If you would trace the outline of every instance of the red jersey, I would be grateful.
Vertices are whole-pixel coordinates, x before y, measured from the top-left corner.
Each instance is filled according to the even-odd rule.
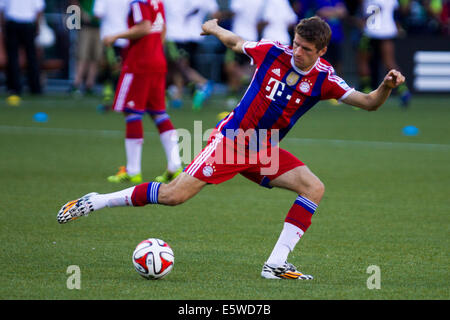
[[[145,20],[151,21],[151,33],[143,37],[136,40],[131,40],[126,52],[126,56],[123,67],[123,72],[132,73],[159,72],[167,72],[167,64],[163,49],[162,34],[165,24],[165,15],[162,0],[131,0],[128,16],[128,26],[130,28]]]
[[[246,42],[243,47],[244,51],[251,59],[253,64],[257,65],[257,69],[250,85],[240,102],[233,112],[217,125],[218,130],[225,136],[228,129],[235,130],[239,128],[245,130],[254,129],[279,130],[279,140],[283,138],[294,125],[298,119],[321,100],[332,99],[344,99],[354,90],[347,85],[344,80],[336,75],[332,66],[322,58],[318,59],[310,71],[304,72],[295,67],[293,60],[293,52],[291,47],[282,45],[277,42],[262,40],[258,42]]]

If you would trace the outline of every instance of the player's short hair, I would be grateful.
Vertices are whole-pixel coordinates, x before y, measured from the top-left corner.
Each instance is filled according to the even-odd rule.
[[[309,42],[314,43],[318,51],[329,45],[331,37],[331,30],[327,22],[317,16],[312,17],[303,19],[297,24],[295,31],[301,37]]]

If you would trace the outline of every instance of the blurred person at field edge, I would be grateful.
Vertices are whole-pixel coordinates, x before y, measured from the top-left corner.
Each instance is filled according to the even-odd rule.
[[[81,10],[81,28],[78,32],[77,47],[76,72],[74,81],[70,89],[70,92],[76,95],[80,95],[84,92],[88,94],[92,94],[96,83],[99,66],[102,56],[102,44],[100,38],[100,21],[95,16],[93,12],[94,2],[96,0],[71,0],[72,4],[80,6]]]
[[[114,96],[114,88],[117,86],[120,73],[121,63],[124,57],[125,52],[129,42],[127,39],[118,39],[110,46],[104,46],[103,49],[102,69],[103,95],[103,99],[102,103],[98,108],[99,111],[105,111],[111,108]],[[106,36],[115,34],[124,31],[128,28],[127,23],[127,16],[130,0],[95,0],[93,11],[95,16],[100,20],[100,39],[103,40]]]
[[[363,36],[361,38],[358,55],[358,69],[361,81],[360,85],[363,92],[370,92],[377,84],[379,76],[378,72],[380,60],[386,69],[393,69],[400,70],[395,58],[395,46],[394,41],[398,34],[398,29],[396,21],[399,5],[397,0],[364,0],[363,4],[364,24]],[[403,107],[408,106],[411,98],[411,94],[405,82],[397,88],[397,93],[400,98],[400,102]]]
[[[260,39],[259,28],[265,24],[264,19],[264,14],[267,0],[249,0],[245,1],[237,0],[231,0],[229,8],[232,14],[232,20],[231,31],[236,34],[250,41],[256,41]],[[227,79],[228,88],[229,92],[227,100],[227,106],[232,107],[235,105],[241,92],[249,82],[256,68],[248,62],[248,58],[243,54],[239,54],[228,48],[227,47],[224,60],[224,68]]]
[[[264,39],[276,41],[280,42],[281,44],[288,45],[292,43],[291,35],[291,31],[295,26],[297,22],[297,16],[290,4],[288,0],[267,0],[266,5],[263,16],[264,27],[262,31],[262,38]],[[276,15],[273,13],[276,12]]]
[[[171,100],[171,106],[175,108],[181,107],[183,103],[182,99],[184,91],[186,85],[192,86],[194,94],[192,104],[193,111],[197,111],[201,109],[206,99],[211,95],[213,87],[212,81],[209,80],[194,68],[194,60],[201,37],[201,26],[206,16],[210,16],[215,18],[219,18],[220,14],[216,0],[164,0],[166,10],[167,24],[167,35],[165,47],[169,70],[168,81],[171,85],[169,87],[168,94]]]
[[[7,68],[6,72],[7,78],[7,86],[10,96],[19,100],[22,93],[22,84],[20,75],[19,48],[24,47],[27,60],[27,72],[28,86],[32,94],[42,94],[42,89],[40,79],[40,69],[35,41],[36,36],[39,34],[39,21],[45,8],[45,2],[42,0],[23,0],[19,1],[11,0],[0,0],[0,20],[1,26],[4,31],[5,43],[7,54]]]
[[[324,58],[334,66],[337,74],[342,74],[342,47],[345,35],[343,28],[342,21],[348,14],[345,3],[341,0],[316,0],[317,15],[322,18],[329,24],[332,31],[332,36],[326,53]]]
[[[197,72],[190,68],[182,68],[179,61],[186,58],[182,56],[188,54],[183,51],[185,50],[180,50],[178,44],[186,42],[186,33],[184,29],[184,21],[186,14],[186,7],[185,2],[188,0],[181,0],[177,1],[173,0],[164,0],[166,23],[166,32],[164,46],[165,53],[167,60],[168,71],[167,78],[167,83],[168,87],[167,94],[170,100],[170,104],[172,108],[180,108],[183,104],[183,96],[185,83],[186,79],[196,78]]]

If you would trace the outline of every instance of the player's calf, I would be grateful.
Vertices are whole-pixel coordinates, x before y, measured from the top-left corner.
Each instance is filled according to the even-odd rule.
[[[206,183],[189,175],[185,173],[181,173],[176,179],[172,181],[168,184],[162,184],[159,193],[159,203],[165,205],[174,206],[179,205],[185,202],[197,194],[206,184]]]
[[[133,206],[143,206],[149,204],[158,204],[172,206],[180,205],[190,199],[200,191],[206,183],[182,172],[177,178],[167,184],[155,182],[145,183],[136,186],[131,197]]]

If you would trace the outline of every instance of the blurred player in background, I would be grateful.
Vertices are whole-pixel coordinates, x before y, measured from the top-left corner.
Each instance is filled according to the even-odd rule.
[[[398,29],[395,17],[399,6],[397,0],[364,0],[363,7],[363,14],[365,14],[364,34],[361,40],[359,56],[359,70],[361,82],[361,87],[364,92],[369,92],[377,85],[379,77],[379,62],[381,61],[383,65],[387,70],[394,69],[399,70],[395,55],[395,46],[394,41],[398,34]],[[405,82],[397,88],[402,106],[407,106],[411,98],[411,94],[406,84]]]
[[[26,62],[28,86],[32,94],[42,94],[42,88],[40,74],[40,64],[37,50],[35,42],[36,37],[39,33],[39,21],[45,9],[45,2],[42,0],[28,0],[24,1],[10,0],[0,0],[0,28],[3,32],[7,57],[6,71],[6,75],[8,94],[7,102],[13,105],[18,105],[20,101],[20,96],[22,92],[21,68],[19,58],[19,49],[23,47],[26,55]]]
[[[316,14],[323,19],[329,24],[332,31],[332,36],[325,57],[334,67],[338,74],[342,74],[342,47],[344,39],[343,20],[348,14],[345,3],[341,0],[320,0],[316,2],[317,10]]]
[[[171,106],[175,108],[181,107],[183,103],[182,98],[186,85],[192,85],[194,93],[192,108],[196,111],[200,110],[206,100],[212,94],[212,82],[207,79],[193,67],[193,60],[197,51],[199,30],[206,16],[210,15],[216,18],[219,10],[216,0],[164,0],[167,18],[167,40],[165,44],[169,70],[169,96],[171,99]]]
[[[78,33],[77,46],[77,56],[76,69],[74,81],[69,91],[76,96],[82,95],[83,93],[90,94],[94,94],[94,87],[96,83],[99,67],[102,57],[102,44],[100,38],[99,20],[95,16],[93,12],[94,0],[71,0],[71,4],[78,5],[81,9],[81,28]]]
[[[127,162],[125,166],[119,168],[119,172],[115,175],[108,177],[108,181],[115,183],[126,181],[137,183],[142,182],[141,166],[142,148],[144,139],[142,121],[145,113],[149,114],[158,128],[160,138],[166,154],[167,162],[167,170],[155,180],[162,182],[169,182],[182,171],[178,145],[178,136],[170,118],[166,112],[165,95],[167,66],[163,48],[163,42],[165,31],[165,22],[164,7],[161,0],[140,0],[132,1],[129,7],[128,23],[129,27],[126,31],[105,37],[103,41],[105,45],[112,46],[119,38],[128,39],[130,43],[127,51],[113,105],[115,111],[124,113],[126,124],[125,149]]]
[[[206,17],[220,19],[221,15],[218,4],[217,4],[216,0],[191,0],[191,7],[186,18],[186,22],[185,26],[188,32],[188,50],[190,65],[195,66],[194,58],[198,53],[200,43],[204,40],[200,34],[202,30],[202,25]],[[202,107],[205,101],[211,96],[213,89],[213,81],[209,80],[205,83],[200,83],[196,85],[194,94],[192,107],[194,111],[199,111]]]
[[[292,41],[290,34],[290,30],[294,28],[297,22],[297,16],[291,6],[288,0],[267,0],[266,5],[264,9],[263,20],[265,25],[262,31],[262,38],[269,40],[277,41],[285,45],[290,45]]]
[[[318,17],[302,20],[297,26],[292,48],[273,41],[246,41],[232,32],[220,27],[214,19],[203,24],[203,35],[215,35],[222,43],[237,53],[247,55],[257,68],[251,83],[240,103],[226,118],[219,122],[211,135],[207,145],[176,179],[168,184],[150,182],[109,194],[90,193],[63,206],[57,216],[58,223],[64,223],[102,208],[120,206],[141,206],[149,204],[178,205],[193,197],[208,184],[218,184],[228,180],[239,174],[262,186],[270,188],[277,187],[295,192],[296,198],[286,216],[280,236],[262,269],[261,276],[267,279],[313,279],[311,275],[304,274],[286,260],[309,227],[313,216],[324,194],[324,185],[303,162],[287,151],[279,148],[278,142],[283,139],[299,118],[321,100],[334,98],[351,105],[370,111],[375,111],[386,101],[392,90],[404,82],[402,74],[395,70],[390,70],[378,88],[367,95],[349,87],[344,80],[338,77],[329,63],[321,58],[326,52],[331,36],[329,25]],[[267,137],[255,145],[253,137],[258,136],[258,142],[263,134]],[[264,151],[270,151],[271,161],[267,161]]]
[[[258,28],[265,25],[264,18],[264,14],[267,0],[249,0],[245,1],[235,0],[231,0],[229,8],[233,15],[231,31],[236,34],[250,41],[257,41],[260,37]],[[224,69],[227,79],[229,94],[227,101],[227,106],[235,106],[243,88],[248,84],[255,69],[249,63],[248,58],[244,55],[227,48],[224,60]]]
[[[116,34],[124,31],[128,28],[127,23],[127,15],[131,0],[95,0],[93,11],[95,16],[100,20],[100,37],[102,41],[106,36]],[[121,65],[124,55],[124,48],[128,45],[129,41],[126,39],[119,38],[110,46],[104,46],[103,59],[104,63],[103,100],[99,111],[104,111],[109,110],[112,104],[114,96],[114,88],[117,86],[120,73]]]

